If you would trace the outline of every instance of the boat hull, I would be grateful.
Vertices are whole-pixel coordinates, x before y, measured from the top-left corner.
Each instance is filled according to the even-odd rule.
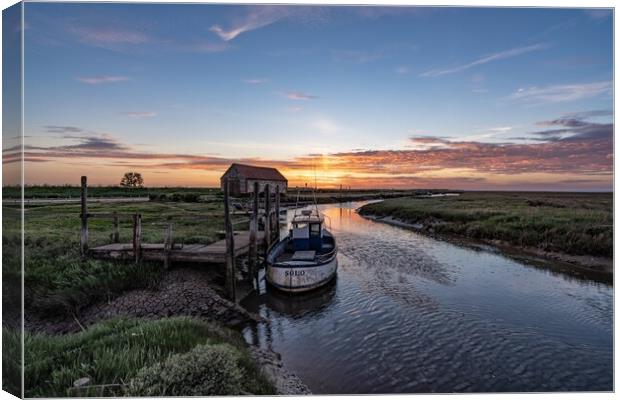
[[[291,264],[278,263],[268,264],[266,274],[267,282],[278,289],[287,292],[298,293],[313,290],[326,284],[335,277],[338,265],[337,258],[334,254],[334,257],[324,263],[318,264],[312,262]]]

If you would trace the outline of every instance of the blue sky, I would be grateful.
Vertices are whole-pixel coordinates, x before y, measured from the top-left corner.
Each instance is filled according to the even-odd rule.
[[[612,13],[604,10],[377,7],[323,7],[25,3],[25,107],[28,180],[32,183],[76,183],[84,173],[100,184],[115,183],[126,169],[137,169],[146,176],[146,183],[212,186],[230,161],[275,165],[284,170],[289,179],[300,184],[319,168],[320,181],[326,185],[376,186],[585,190],[610,190],[613,159]]]

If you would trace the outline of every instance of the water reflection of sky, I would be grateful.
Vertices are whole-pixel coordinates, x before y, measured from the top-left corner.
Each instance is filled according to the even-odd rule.
[[[610,390],[612,379],[612,288],[606,284],[566,278],[543,269],[530,267],[495,253],[470,249],[435,240],[404,229],[362,219],[354,210],[360,204],[347,204],[343,207],[321,206],[330,221],[339,246],[339,269],[337,281],[328,287],[300,297],[268,292],[249,303],[271,322],[246,329],[246,339],[281,353],[285,365],[301,376],[315,393],[362,393],[491,391]]]

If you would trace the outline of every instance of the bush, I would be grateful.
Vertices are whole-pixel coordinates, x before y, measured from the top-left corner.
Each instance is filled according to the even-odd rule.
[[[239,395],[242,390],[242,372],[238,365],[240,356],[237,350],[226,344],[216,345],[198,345],[190,352],[183,354],[174,354],[164,361],[141,369],[129,384],[128,394],[132,396],[195,396],[218,395]]]
[[[175,317],[153,321],[125,318],[108,320],[89,326],[86,331],[67,335],[25,334],[25,397],[66,397],[75,380],[86,377],[90,379],[92,385],[124,385],[132,381],[142,369],[165,361],[174,354],[186,354],[198,346],[223,346],[234,349],[236,364],[244,377],[242,391],[259,395],[275,394],[275,390],[256,365],[246,347],[243,337],[237,332],[202,321],[184,317]],[[19,363],[21,339],[18,331],[11,335],[5,328],[3,347]],[[96,393],[84,393],[80,396],[101,396]],[[4,376],[12,370],[3,370]]]

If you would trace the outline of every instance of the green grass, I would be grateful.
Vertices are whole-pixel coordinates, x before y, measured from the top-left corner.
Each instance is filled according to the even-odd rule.
[[[221,192],[219,188],[197,188],[163,187],[124,188],[119,186],[88,186],[88,193],[89,197],[149,197],[165,199],[167,197],[173,198],[176,194],[176,200],[185,195],[208,196],[221,196]],[[24,198],[80,198],[80,194],[81,190],[79,185],[73,186],[67,185],[61,186],[44,185],[40,186],[26,186],[24,189]],[[19,199],[21,196],[21,187],[17,186],[4,186],[2,191],[3,193],[3,198],[12,199]]]
[[[558,252],[574,255],[585,255],[609,257],[613,256],[613,193],[547,193],[513,192],[467,192],[457,197],[416,198],[412,197],[389,199],[379,203],[368,204],[361,208],[360,213],[368,215],[389,216],[411,223],[421,223],[428,229],[432,228],[436,233],[466,236],[473,239],[496,240],[504,241],[516,246],[536,247],[542,250]]]
[[[52,336],[40,334],[25,334],[25,397],[47,397],[66,396],[70,394],[67,390],[72,387],[75,380],[86,377],[90,379],[89,385],[127,385],[140,369],[166,360],[170,355],[186,353],[198,345],[229,344],[238,352],[239,358],[238,366],[244,375],[243,390],[255,394],[274,394],[274,389],[255,366],[241,335],[235,332],[217,327],[208,323],[188,318],[173,318],[154,321],[146,321],[126,319],[111,320],[94,325],[84,332],[62,336]],[[15,342],[19,340],[19,334],[4,329],[3,334],[6,341]],[[121,395],[123,390],[118,388],[107,394],[114,395]],[[98,390],[87,395],[99,395]]]
[[[25,212],[25,295],[27,312],[50,313],[71,313],[96,301],[111,298],[128,289],[154,287],[163,273],[163,263],[135,263],[103,260],[82,260],[79,249],[80,221],[80,205],[69,204],[28,207]],[[116,211],[121,214],[142,213],[142,243],[163,243],[164,231],[167,216],[172,217],[174,242],[183,244],[198,243],[210,243],[221,239],[224,226],[222,201],[213,201],[196,203],[151,201],[146,203],[107,204],[95,203],[89,204],[89,213]],[[9,225],[9,219],[4,219],[3,244],[4,267],[3,272],[5,287],[21,287],[20,252],[21,236],[19,226],[19,213],[17,207],[3,207],[4,216],[16,215]],[[111,243],[112,223],[110,219],[89,219],[89,243],[91,247]],[[120,242],[130,243],[132,234],[132,222],[129,217],[120,221]],[[239,224],[235,229],[245,229],[247,224]],[[197,221],[197,217],[205,218]]]
[[[234,345],[239,354],[238,363],[246,378],[243,391],[258,394],[272,394],[273,389],[257,370],[240,336],[204,323],[181,318],[151,322],[128,320],[112,321],[93,325],[84,333],[61,336],[27,334],[25,339],[26,361],[26,397],[68,396],[67,390],[77,378],[89,377],[92,384],[125,384],[142,368],[165,360],[169,355],[185,353],[200,344],[228,343]],[[128,289],[155,287],[163,274],[163,263],[147,263],[117,262],[105,260],[82,259],[79,252],[80,210],[79,204],[28,206],[25,211],[24,251],[25,255],[25,313],[31,316],[70,315],[93,303],[112,298]],[[162,243],[167,216],[172,217],[174,243],[209,243],[220,239],[223,228],[223,203],[212,194],[211,200],[189,198],[190,202],[174,201],[186,197],[175,197],[175,193],[192,194],[175,188],[164,201],[118,204],[90,203],[89,212],[117,212],[121,214],[142,214],[143,243]],[[18,207],[3,206],[3,304],[14,298],[17,305],[21,305],[19,289],[21,285],[21,215]],[[18,332],[3,329],[3,375],[5,388],[16,393],[20,390],[18,367],[21,347]],[[111,243],[112,220],[89,219],[90,247]],[[120,242],[130,242],[132,231],[131,219],[122,219],[120,226]],[[98,390],[85,395],[100,395]],[[242,223],[237,229],[247,228]],[[114,391],[106,394],[120,394]]]

